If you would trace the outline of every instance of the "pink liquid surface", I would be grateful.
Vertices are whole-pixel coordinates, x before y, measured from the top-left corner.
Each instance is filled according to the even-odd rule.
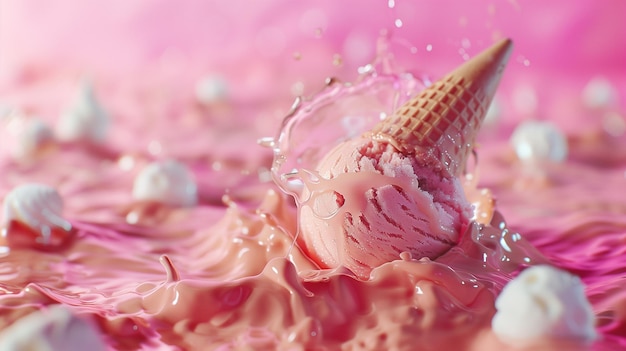
[[[58,232],[59,246],[40,247],[31,241],[38,236],[15,224],[0,242],[0,331],[26,314],[52,304],[64,304],[81,316],[93,320],[110,349],[121,350],[326,350],[508,350],[489,329],[497,293],[523,266],[548,262],[582,277],[595,312],[600,339],[590,345],[560,340],[539,340],[527,350],[626,350],[625,236],[626,140],[623,132],[612,130],[604,110],[586,107],[580,100],[580,92],[591,77],[602,73],[618,88],[613,121],[623,121],[624,81],[623,2],[508,2],[407,1],[355,2],[317,1],[298,6],[277,1],[259,3],[242,12],[240,3],[195,1],[178,17],[179,3],[100,2],[100,6],[67,0],[50,8],[38,1],[5,1],[0,8],[0,100],[52,123],[73,92],[78,74],[93,73],[95,89],[114,122],[104,147],[87,149],[82,145],[53,145],[29,162],[17,162],[8,157],[4,125],[0,122],[0,199],[15,186],[35,181],[55,186],[65,201],[65,216],[75,227],[70,236]],[[368,75],[349,87],[336,82],[299,107],[276,135],[296,81],[303,84],[305,95],[314,95],[328,74],[354,80],[356,68],[372,60],[380,28],[393,28],[396,60],[412,72],[428,72],[437,78],[497,36],[512,36],[517,48],[496,99],[505,107],[498,123],[486,125],[478,143],[475,179],[466,181],[467,196],[478,205],[477,218],[481,223],[464,234],[461,244],[434,262],[403,256],[376,269],[369,280],[357,279],[349,270],[320,270],[298,246],[296,205],[302,186],[325,189],[329,184],[317,182],[312,165],[339,140],[359,133],[406,98],[422,88],[424,79],[399,74],[405,70],[378,61],[378,76]],[[198,183],[199,205],[192,208],[171,208],[131,200],[133,178],[148,161],[174,158],[189,166]],[[519,162],[506,140],[517,123],[530,117],[555,121],[566,134],[570,150],[567,162],[530,165]],[[204,74],[221,73],[231,89],[226,100],[204,106],[193,99],[193,82]],[[531,87],[540,100],[534,110],[520,109],[514,98],[524,86]],[[283,30],[283,41],[269,52],[255,43],[273,29]],[[275,149],[259,147],[256,139],[278,135],[264,143]],[[129,213],[140,220],[135,224],[127,223]],[[278,189],[297,195],[295,202]]]
[[[16,185],[34,181],[55,185],[64,198],[66,218],[72,223],[76,233],[59,247],[36,248],[22,231],[9,230],[3,243],[0,264],[0,328],[45,305],[64,303],[79,315],[94,319],[111,350],[205,349],[358,350],[442,350],[504,350],[509,349],[489,331],[498,292],[524,266],[548,262],[579,275],[587,285],[587,295],[594,308],[601,339],[590,345],[561,340],[539,340],[530,350],[614,350],[626,347],[626,299],[623,262],[626,203],[617,189],[625,189],[626,139],[607,136],[601,128],[570,136],[570,159],[562,164],[542,164],[532,168],[519,162],[503,140],[483,135],[474,174],[480,180],[466,180],[466,196],[477,205],[476,222],[463,234],[460,244],[433,262],[404,255],[375,269],[369,279],[360,279],[346,269],[320,270],[298,244],[296,211],[303,187],[326,189],[311,171],[314,164],[335,143],[366,130],[384,112],[388,113],[425,85],[421,80],[387,69],[384,64],[351,85],[334,82],[313,98],[300,104],[285,121],[277,138],[263,141],[274,150],[274,164],[270,175],[271,149],[253,146],[245,156],[220,143],[212,126],[220,123],[219,114],[188,102],[175,105],[184,122],[160,115],[148,134],[129,139],[123,135],[142,125],[138,120],[119,119],[106,146],[89,149],[78,145],[57,145],[37,157],[36,162],[20,163],[3,156],[0,193],[4,195]],[[199,205],[192,208],[173,208],[136,202],[130,197],[134,176],[149,160],[174,157],[188,165],[198,181]],[[140,105],[126,101],[129,110],[160,103],[159,99],[145,98]],[[138,224],[127,224],[127,215],[133,211],[139,218]],[[156,141],[162,146],[158,153],[146,146]],[[241,138],[252,145],[253,136],[241,131]],[[279,188],[296,195],[296,201],[280,192]],[[40,96],[34,88],[24,99]]]

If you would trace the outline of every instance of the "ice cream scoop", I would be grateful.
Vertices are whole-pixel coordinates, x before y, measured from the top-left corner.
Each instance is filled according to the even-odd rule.
[[[500,42],[463,64],[455,70],[423,91],[360,137],[341,143],[324,156],[317,166],[318,182],[310,185],[310,194],[300,207],[301,238],[310,254],[323,267],[345,266],[363,278],[367,278],[372,268],[398,258],[401,252],[408,252],[415,258],[437,258],[456,244],[470,221],[471,207],[465,197],[458,177],[463,172],[466,161],[495,92],[512,47],[509,39]]]

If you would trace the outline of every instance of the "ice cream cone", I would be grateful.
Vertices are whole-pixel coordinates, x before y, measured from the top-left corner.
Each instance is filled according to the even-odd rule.
[[[372,134],[375,139],[388,141],[403,153],[410,154],[422,150],[435,156],[453,176],[458,176],[463,172],[466,161],[496,90],[512,48],[511,39],[504,39],[463,64],[455,70],[423,91],[400,108],[393,114],[372,128]]]

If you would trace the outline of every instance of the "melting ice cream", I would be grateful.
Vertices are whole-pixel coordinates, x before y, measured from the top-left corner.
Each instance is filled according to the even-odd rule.
[[[301,208],[301,230],[306,245],[324,268],[343,265],[366,278],[372,268],[398,258],[401,252],[410,252],[414,258],[437,258],[458,243],[460,237],[467,228],[471,215],[471,207],[463,192],[459,178],[500,79],[512,47],[511,40],[504,40],[469,61],[413,98],[363,136],[340,144],[322,159],[317,167],[321,181],[320,188]]]

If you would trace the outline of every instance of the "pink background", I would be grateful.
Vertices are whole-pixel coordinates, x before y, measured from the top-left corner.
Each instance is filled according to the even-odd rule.
[[[609,79],[624,100],[626,93],[626,26],[623,17],[626,12],[626,2],[619,0],[547,1],[543,0],[507,1],[397,0],[390,2],[383,0],[252,1],[234,0],[213,1],[119,0],[63,1],[21,0],[0,0],[0,77],[6,85],[55,72],[76,72],[109,79],[141,80],[146,74],[159,74],[190,83],[203,75],[216,75],[225,80],[230,94],[238,101],[270,100],[285,101],[292,98],[291,90],[294,83],[303,82],[305,95],[318,90],[326,76],[338,76],[346,80],[356,79],[356,68],[372,61],[375,54],[376,39],[385,28],[392,34],[392,51],[405,68],[438,77],[462,61],[464,54],[473,55],[498,38],[508,36],[515,41],[515,50],[502,85],[502,105],[511,107],[516,91],[530,88],[538,96],[538,106],[530,117],[554,119],[566,127],[571,118],[585,119],[578,102],[582,89],[591,78],[601,76]],[[510,112],[513,121],[530,116],[519,110]],[[403,22],[401,27],[396,27],[396,20]]]

